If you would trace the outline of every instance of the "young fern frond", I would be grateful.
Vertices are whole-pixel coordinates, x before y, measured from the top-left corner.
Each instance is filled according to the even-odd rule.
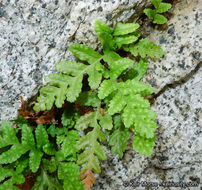
[[[34,110],[37,111],[50,110],[54,103],[54,101],[58,108],[61,108],[64,103],[66,99],[70,102],[74,102],[80,94],[82,87],[82,82],[84,74],[88,73],[88,80],[89,84],[92,89],[96,89],[99,85],[101,81],[104,68],[100,62],[103,58],[102,55],[96,52],[91,48],[81,44],[76,44],[70,46],[69,50],[82,61],[86,61],[90,64],[86,65],[78,62],[64,61],[60,62],[55,65],[55,69],[62,73],[56,73],[48,75],[44,80],[51,85],[44,87],[40,90],[41,96],[38,97],[37,102],[34,107]]]
[[[81,181],[80,182],[78,175],[79,177],[80,170],[79,166],[77,164],[69,162],[70,163],[66,163],[64,162],[60,164],[62,165],[61,166],[58,171],[58,178],[64,181],[63,185],[63,189],[66,190],[83,190],[83,185]]]
[[[124,49],[126,51],[128,51],[132,53],[132,55],[136,56],[140,55],[142,58],[146,58],[148,55],[148,57],[160,59],[162,56],[166,54],[159,45],[155,45],[154,43],[149,41],[147,38],[142,38],[144,39],[141,39],[138,43],[129,45],[130,46],[125,46]]]
[[[113,146],[112,147],[112,152],[119,155],[119,158],[122,158],[123,156],[123,152],[125,151],[126,147],[127,140],[130,138],[130,133],[128,129],[126,127],[125,129],[120,127],[119,128],[114,130],[112,134],[110,135],[109,140],[109,145]]]
[[[153,5],[154,5],[155,9],[145,9],[144,12],[148,17],[148,18],[153,19],[153,23],[160,24],[165,24],[167,22],[167,18],[164,16],[158,13],[163,13],[167,11],[172,7],[170,3],[162,3],[162,0],[151,0]]]
[[[154,138],[154,132],[158,126],[155,122],[156,117],[155,112],[151,110],[148,100],[144,99],[145,98],[141,97],[152,93],[153,91],[151,87],[143,83],[136,80],[128,80],[125,82],[116,83],[118,82],[111,80],[105,80],[101,85],[98,92],[99,99],[103,99],[115,91],[116,91],[112,97],[109,104],[108,111],[109,114],[114,115],[115,113],[119,113],[126,128],[130,128],[141,136],[147,138]]]
[[[102,116],[98,109],[97,111],[86,114],[85,115],[80,117],[80,118],[77,122],[75,127],[79,130],[83,130],[89,127],[90,127],[94,129],[86,134],[86,135],[82,136],[78,143],[78,147],[80,150],[84,150],[84,152],[79,155],[77,163],[81,165],[85,164],[82,169],[82,171],[87,169],[92,170],[93,170],[97,173],[100,173],[100,169],[99,160],[97,159],[106,160],[106,155],[104,149],[100,144],[98,140],[101,142],[105,140],[106,140],[106,138],[104,134],[101,130],[101,126],[102,127],[109,130],[113,127],[112,123],[112,119],[110,115],[106,114],[105,116]],[[100,121],[98,124],[98,120]]]
[[[16,175],[21,175],[25,168],[29,166],[30,170],[34,173],[37,172],[41,163],[41,159],[44,153],[42,152],[42,148],[47,145],[50,144],[46,130],[45,130],[43,125],[38,125],[38,126],[35,131],[36,143],[35,142],[34,136],[31,127],[26,124],[23,124],[21,128],[21,144],[18,139],[17,134],[14,128],[7,122],[3,121],[2,124],[2,131],[1,144],[1,148],[6,147],[9,145],[12,145],[10,149],[3,151],[0,155],[0,164],[10,164],[15,162],[18,164],[16,170]],[[28,152],[29,152],[29,156],[28,159],[27,159],[22,162],[20,158]],[[16,184],[24,183],[21,181],[18,182],[12,179],[15,182],[10,185],[17,183]],[[15,171],[12,175],[13,176],[15,175]],[[9,184],[11,183],[10,181]]]
[[[91,48],[82,44],[71,45],[69,49],[81,62],[69,61],[62,61],[56,64],[55,69],[59,72],[48,75],[44,80],[49,84],[40,90],[40,94],[34,106],[34,110],[37,112],[51,109],[54,104],[61,109],[66,100],[72,104],[62,113],[61,124],[62,128],[58,128],[54,125],[49,126],[48,131],[41,125],[37,126],[35,133],[35,140],[31,129],[27,129],[25,124],[21,125],[22,133],[22,145],[15,136],[15,132],[9,129],[9,133],[3,132],[5,137],[0,142],[0,147],[13,145],[9,151],[17,152],[12,147],[18,151],[14,158],[7,160],[1,155],[5,163],[11,163],[15,161],[22,155],[29,151],[29,159],[27,159],[32,172],[36,172],[42,163],[42,171],[34,187],[35,189],[43,187],[57,189],[53,183],[59,184],[58,189],[62,188],[68,190],[79,190],[84,188],[78,177],[79,173],[79,164],[81,167],[81,175],[85,174],[81,179],[85,188],[90,188],[95,181],[92,171],[99,173],[101,172],[100,164],[99,160],[106,160],[106,155],[105,150],[101,143],[107,140],[106,134],[109,134],[109,144],[113,153],[117,154],[121,159],[126,148],[127,142],[130,137],[130,131],[134,132],[133,146],[134,150],[146,156],[150,156],[155,142],[155,132],[157,125],[155,122],[156,116],[155,112],[150,108],[150,102],[144,97],[153,93],[153,89],[148,85],[140,81],[146,73],[148,66],[146,58],[153,58],[158,59],[165,55],[165,52],[157,45],[145,38],[140,38],[139,24],[135,23],[118,23],[113,29],[98,19],[95,23],[95,31],[98,38],[103,47],[102,51],[98,53]],[[144,10],[156,23],[160,13],[168,10],[170,6],[160,0],[152,0],[156,10]],[[123,51],[130,52],[136,59],[121,57],[117,52]],[[47,173],[58,173],[56,181]],[[88,75],[88,85],[86,85],[86,81],[83,75]],[[50,144],[49,139],[55,139],[55,144]],[[78,131],[82,131],[83,135],[80,136]],[[74,107],[78,108],[79,111],[75,111]],[[44,153],[49,158],[43,157]],[[21,146],[27,147],[24,150]],[[135,60],[140,60],[136,64]]]

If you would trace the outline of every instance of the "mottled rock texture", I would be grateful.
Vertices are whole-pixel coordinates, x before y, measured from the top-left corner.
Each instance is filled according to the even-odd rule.
[[[170,181],[181,182],[202,182],[202,162],[201,158],[202,150],[202,74],[201,64],[202,4],[201,0],[178,0],[176,5],[171,11],[173,15],[163,29],[153,25],[149,25],[145,31],[154,42],[161,45],[164,50],[167,51],[167,55],[159,61],[150,61],[148,72],[143,81],[151,84],[155,90],[152,107],[157,112],[159,127],[157,131],[157,140],[153,155],[149,158],[141,156],[133,151],[130,141],[122,161],[108,152],[109,159],[102,163],[102,173],[97,178],[96,183],[93,189],[98,190],[126,190],[135,188],[127,184],[130,180],[138,182],[142,181],[151,182],[166,182]],[[15,118],[20,104],[20,95],[27,99],[35,95],[43,84],[43,76],[53,71],[53,67],[56,62],[66,59],[75,59],[68,50],[69,45],[76,42],[80,42],[97,48],[97,40],[93,30],[94,20],[100,19],[112,25],[119,21],[136,20],[150,1],[136,0],[85,0],[37,0],[2,0],[0,4],[0,97],[0,120]],[[142,187],[140,185],[134,189],[183,189],[180,187]],[[199,186],[186,189],[200,189]]]
[[[126,20],[132,16],[140,12],[149,1],[135,0],[127,1],[129,0],[91,0],[87,1],[79,0],[37,0],[4,0],[0,2],[0,50],[1,54],[0,61],[0,119],[7,119],[16,117],[17,109],[20,105],[20,97],[22,95],[26,99],[36,94],[43,81],[43,76],[51,72],[54,64],[61,60],[68,59],[72,59],[73,57],[68,50],[69,45],[74,42],[81,42],[96,47],[97,45],[97,39],[94,32],[94,21],[99,18],[105,21],[109,24],[113,24],[120,20]]]

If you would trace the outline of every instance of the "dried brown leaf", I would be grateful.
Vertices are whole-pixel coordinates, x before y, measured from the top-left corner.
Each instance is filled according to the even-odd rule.
[[[27,103],[28,102],[24,101],[23,97],[21,97],[21,106],[19,110],[18,108],[18,114],[26,119],[30,119],[34,121],[38,124],[56,123],[55,116],[55,107],[53,106],[51,110],[49,110],[41,112],[37,112],[37,113],[31,110],[30,111],[27,105]]]
[[[92,171],[88,169],[89,170],[85,170],[80,173],[79,177],[80,181],[81,179],[84,186],[84,190],[90,190],[90,189],[93,185],[95,182],[95,178]]]

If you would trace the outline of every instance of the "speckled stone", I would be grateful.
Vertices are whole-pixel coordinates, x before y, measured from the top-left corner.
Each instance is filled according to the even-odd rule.
[[[108,160],[102,162],[102,172],[98,177],[96,174],[96,183],[92,190],[115,190],[148,189],[177,190],[183,189],[180,187],[136,187],[128,186],[128,182],[154,182],[158,183],[171,181],[180,182],[202,182],[202,162],[201,158],[202,148],[201,146],[202,142],[202,100],[202,69],[197,66],[201,61],[201,38],[202,2],[198,0],[192,1],[184,0],[180,0],[173,11],[174,15],[168,22],[168,28],[162,31],[153,28],[149,28],[150,33],[149,38],[155,42],[161,44],[162,48],[167,51],[167,55],[160,61],[150,61],[148,73],[144,80],[152,85],[157,93],[166,87],[164,91],[157,97],[152,107],[157,112],[159,127],[157,131],[157,140],[153,155],[148,158],[135,153],[132,148],[130,140],[124,156],[122,160],[113,155],[107,148]],[[69,0],[63,1],[41,0],[37,1],[33,0],[28,1],[22,0],[3,0],[0,4],[0,80],[0,119],[10,119],[16,117],[17,109],[20,105],[20,97],[21,95],[26,99],[36,94],[43,83],[43,76],[53,71],[53,65],[60,60],[69,59],[75,59],[68,51],[69,45],[74,42],[81,42],[97,48],[97,41],[93,28],[94,21],[99,18],[112,25],[118,21],[125,21],[132,16],[140,11],[150,1],[132,0],[116,0],[112,1],[108,0],[93,0],[87,1],[79,0],[75,1]],[[193,70],[192,77],[188,78],[185,82],[181,81]],[[200,187],[187,188],[187,189],[194,190],[200,189]],[[179,85],[176,81],[180,81],[184,83]],[[168,84],[176,84],[171,88]]]
[[[94,190],[112,189],[121,190],[128,190],[135,189],[142,190],[146,189],[165,190],[180,190],[184,187],[165,187],[160,185],[163,182],[180,182],[184,184],[197,182],[201,184],[195,187],[186,187],[186,189],[197,190],[201,188],[202,180],[202,161],[201,157],[202,151],[202,88],[201,38],[202,28],[200,21],[202,17],[201,9],[202,5],[200,1],[192,1],[187,3],[187,1],[182,1],[176,5],[174,12],[174,16],[169,20],[167,29],[161,32],[150,28],[151,32],[149,38],[157,43],[161,44],[162,48],[167,51],[167,55],[159,62],[150,61],[149,69],[144,81],[150,83],[155,89],[156,94],[166,87],[164,91],[157,97],[152,107],[157,112],[157,121],[159,125],[157,132],[157,140],[153,155],[150,158],[142,157],[134,152],[129,144],[123,160],[119,160],[116,156],[114,159],[113,155],[109,154],[110,159],[103,163],[103,171],[97,180]],[[146,182],[148,186],[148,182],[159,185],[156,187],[152,187],[151,183],[147,188],[142,185]],[[141,182],[138,186],[136,182]],[[191,71],[193,76],[190,75]],[[171,87],[169,84],[173,84]]]
[[[0,60],[0,121],[3,119],[13,119],[17,114],[17,109],[20,105],[20,95],[26,99],[31,97],[38,92],[38,90],[43,84],[43,77],[47,74],[53,71],[54,64],[61,60],[72,59],[74,58],[68,50],[70,43],[81,42],[96,48],[98,43],[94,31],[94,23],[96,19],[101,19],[109,24],[113,24],[120,20],[125,21],[132,15],[137,13],[150,1],[134,0],[109,0],[78,0],[74,1],[70,0],[42,0],[38,1],[34,0],[4,0],[0,2],[0,51],[1,53]]]
[[[154,87],[155,93],[158,93],[165,85],[174,83],[182,78],[191,72],[199,63],[202,59],[201,55],[202,43],[201,44],[202,38],[201,36],[202,32],[202,28],[201,24],[202,16],[202,1],[198,0],[191,1],[190,0],[188,4],[186,0],[181,0],[176,6],[173,12],[173,16],[167,23],[167,29],[162,31],[155,28],[149,28],[150,35],[148,37],[157,44],[161,45],[162,49],[167,52],[166,56],[159,61],[149,61],[149,68],[146,76],[144,80]]]
[[[143,187],[144,183],[154,182],[160,186],[154,187],[149,186],[149,189],[158,189],[179,190],[183,188],[179,187],[164,187],[159,185],[163,182],[180,182],[184,183],[195,182],[202,184],[202,145],[202,98],[202,67],[184,84],[179,85],[175,88],[167,89],[168,90],[158,97],[152,108],[157,114],[157,122],[159,123],[159,127],[157,131],[157,137],[156,144],[153,155],[151,157],[147,158],[136,153],[132,150],[132,146],[129,142],[128,147],[122,160],[109,153],[109,159],[102,164],[102,173],[97,179],[96,184],[93,189],[96,190],[110,189],[123,190],[131,190],[132,186],[127,186],[128,181],[134,184],[134,182],[140,182],[140,186],[136,187],[139,190],[147,189]],[[199,189],[199,185],[198,187],[186,188],[192,190]]]

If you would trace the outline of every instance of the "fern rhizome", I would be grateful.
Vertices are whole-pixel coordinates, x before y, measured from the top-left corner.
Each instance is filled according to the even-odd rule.
[[[156,59],[161,58],[165,53],[158,44],[157,46],[146,38],[142,38],[138,23],[119,23],[112,29],[100,20],[95,21],[95,32],[102,46],[102,51],[98,52],[91,48],[83,44],[73,44],[68,48],[78,59],[78,61],[62,61],[56,64],[55,69],[59,72],[48,75],[45,79],[48,85],[40,89],[40,95],[34,105],[33,109],[37,112],[42,112],[46,110],[51,110],[53,106],[63,111],[59,124],[34,124],[22,117],[15,120],[15,128],[8,122],[3,120],[0,135],[0,190],[8,190],[19,189],[19,185],[25,182],[27,176],[31,174],[35,179],[32,190],[43,190],[48,189],[55,190],[71,190],[90,189],[95,181],[94,173],[101,173],[100,160],[108,159],[102,142],[108,142],[112,152],[122,158],[129,139],[133,140],[133,149],[143,155],[150,156],[155,142],[155,132],[157,125],[155,121],[156,115],[154,111],[150,108],[150,104],[146,96],[153,93],[153,88],[141,81],[147,70],[148,62],[149,58]],[[63,107],[67,102],[69,106],[65,108]],[[83,113],[80,109],[84,109]]]

